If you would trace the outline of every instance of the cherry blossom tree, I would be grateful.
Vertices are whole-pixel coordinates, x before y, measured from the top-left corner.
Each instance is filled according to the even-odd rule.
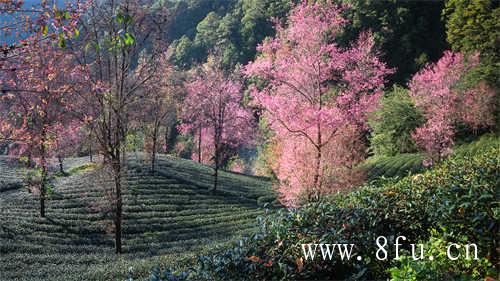
[[[347,23],[341,15],[346,7],[333,4],[329,1],[313,3],[304,1],[292,10],[286,26],[276,25],[276,36],[265,40],[258,48],[260,54],[255,61],[246,66],[246,76],[259,78],[260,85],[252,90],[255,103],[264,109],[264,114],[280,148],[277,154],[275,169],[285,200],[291,204],[296,200],[299,194],[307,193],[309,199],[331,189],[353,185],[343,180],[338,180],[348,173],[345,168],[339,171],[338,167],[353,167],[352,159],[359,161],[360,157],[349,158],[344,156],[357,154],[363,147],[356,147],[356,151],[342,150],[338,144],[342,135],[351,134],[354,143],[359,143],[363,137],[363,132],[367,130],[366,122],[367,114],[374,109],[384,86],[384,77],[391,72],[379,59],[375,49],[373,36],[368,32],[364,32],[349,48],[342,48],[332,41],[336,35]]]
[[[150,73],[146,71],[142,71],[137,75],[150,75],[153,77],[148,80],[142,88],[143,94],[143,98],[141,104],[136,104],[137,108],[135,110],[140,116],[137,118],[147,139],[145,142],[150,145],[146,146],[150,152],[151,172],[155,172],[156,154],[160,147],[159,142],[160,132],[163,126],[166,130],[175,122],[176,116],[176,96],[178,89],[176,82],[172,80],[175,78],[173,66],[169,62],[167,54],[163,54],[155,61],[141,60],[141,66],[137,69],[143,69],[150,68]]]
[[[474,54],[467,58],[463,54],[447,51],[437,63],[428,65],[413,77],[409,84],[410,94],[417,107],[421,109],[427,120],[425,124],[417,129],[412,135],[418,145],[426,151],[432,159],[437,160],[451,153],[456,131],[456,125],[460,123],[468,125],[474,130],[494,125],[494,106],[495,92],[483,82],[473,86],[464,85],[465,76],[479,63],[479,54]]]
[[[79,87],[84,87],[87,75],[86,69],[75,64],[73,57],[63,50],[45,42],[29,45],[29,51],[8,66],[16,69],[5,75],[2,84],[3,93],[1,105],[8,114],[1,119],[1,132],[5,139],[9,140],[17,148],[8,152],[17,156],[27,156],[34,157],[41,170],[40,199],[40,216],[45,217],[45,199],[48,174],[48,158],[54,155],[57,140],[63,135],[72,134],[72,130],[66,130],[68,124],[78,127],[77,118],[73,113],[76,103],[76,93]]]
[[[45,1],[1,0],[0,5],[0,79],[3,83],[0,83],[0,99],[8,93],[7,101],[13,93],[21,92],[25,92],[26,87],[14,88],[20,86],[13,83],[5,83],[13,78],[20,69],[19,78],[26,74],[27,68],[31,67],[25,58],[36,57],[43,54],[32,53],[38,52],[50,44],[57,44],[63,48],[66,44],[68,39],[77,37],[79,33],[77,22],[83,12],[88,5],[88,1],[84,0],[77,0],[54,4],[53,2]],[[1,142],[8,143],[12,142],[8,139],[0,138]],[[30,155],[31,149],[27,149],[28,156]]]
[[[180,127],[180,131],[185,134],[192,132],[198,135],[200,152],[204,151],[203,161],[214,165],[214,180],[213,191],[216,191],[218,184],[218,171],[226,160],[233,155],[239,147],[251,144],[254,125],[254,119],[251,111],[243,106],[243,93],[241,83],[223,72],[218,66],[210,62],[198,69],[191,81],[186,84],[187,95],[182,105],[181,118],[183,123]]]

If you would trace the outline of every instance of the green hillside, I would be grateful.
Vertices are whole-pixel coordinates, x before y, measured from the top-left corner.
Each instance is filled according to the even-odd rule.
[[[123,279],[131,266],[136,274],[147,273],[153,265],[168,263],[200,254],[234,240],[241,235],[251,233],[256,226],[256,217],[263,213],[262,205],[265,201],[274,200],[275,196],[270,187],[270,182],[266,179],[223,172],[220,178],[220,191],[213,195],[209,190],[212,171],[209,167],[190,161],[164,156],[159,157],[158,173],[151,175],[146,162],[140,156],[130,156],[125,186],[123,235],[124,239],[124,254],[120,257],[115,257],[113,239],[109,226],[109,218],[104,207],[108,205],[102,199],[112,186],[111,181],[104,171],[100,169],[75,173],[67,177],[53,179],[53,194],[48,202],[47,219],[41,219],[38,215],[38,200],[24,188],[11,189],[0,192],[0,265],[0,280],[116,280]],[[19,171],[8,166],[2,157],[0,179],[5,182],[12,182],[19,178]],[[67,169],[85,165],[87,159],[80,158],[67,161]]]
[[[396,177],[394,176],[404,177],[409,173],[413,174],[421,172],[425,169],[421,162],[425,159],[424,153],[406,153],[388,157],[373,157],[366,160],[361,166],[366,172],[368,180],[373,180],[383,176],[384,177]],[[472,155],[490,148],[496,148],[500,147],[500,136],[493,134],[486,134],[473,141],[457,145],[454,149],[453,155]]]

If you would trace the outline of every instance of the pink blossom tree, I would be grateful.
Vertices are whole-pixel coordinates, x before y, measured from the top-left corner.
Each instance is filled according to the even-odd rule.
[[[156,155],[157,151],[161,148],[159,144],[160,131],[163,126],[166,130],[171,124],[175,122],[176,114],[176,94],[178,91],[176,83],[174,80],[174,67],[169,63],[167,54],[163,54],[153,61],[141,59],[139,68],[138,79],[145,79],[142,77],[151,76],[144,84],[141,90],[143,91],[143,102],[133,105],[136,107],[133,111],[138,113],[138,120],[142,130],[147,138],[145,142],[150,145],[146,146],[150,153],[151,171],[153,174],[155,171]]]
[[[17,69],[9,73],[2,82],[3,93],[2,98],[2,106],[8,114],[1,119],[1,134],[18,148],[8,152],[17,156],[27,156],[34,157],[41,170],[40,197],[40,216],[45,217],[45,197],[48,174],[48,158],[54,155],[57,140],[64,135],[71,134],[71,130],[67,130],[69,123],[73,126],[78,126],[77,119],[73,114],[76,103],[76,92],[85,84],[86,76],[86,69],[75,65],[72,56],[57,47],[45,42],[29,45],[29,51],[8,66]]]
[[[21,83],[15,83],[13,77],[24,77],[31,66],[29,62],[29,58],[47,55],[39,53],[52,44],[64,47],[69,39],[78,37],[79,33],[77,22],[88,5],[88,1],[84,0],[69,1],[55,4],[48,1],[1,0],[0,5],[0,36],[1,40],[0,45],[0,98],[5,102],[2,106],[7,112],[1,112],[6,116],[13,101],[6,102],[18,93],[25,93],[30,86],[26,87]],[[26,145],[15,143],[12,145],[17,148],[18,152],[25,150],[26,154],[30,157],[32,149],[28,149]],[[0,136],[0,142],[11,143],[12,139]],[[36,68],[40,66],[35,63],[33,72],[41,70]],[[16,131],[5,127],[4,131]],[[2,123],[10,124],[6,118]]]
[[[254,124],[252,112],[243,106],[243,95],[241,83],[234,79],[212,64],[208,63],[194,73],[192,80],[186,84],[187,95],[182,105],[181,118],[183,122],[180,126],[180,131],[185,134],[192,132],[199,135],[199,152],[204,151],[203,161],[214,165],[214,180],[213,191],[216,191],[218,183],[218,172],[224,161],[233,155],[237,148],[250,144],[252,139]]]
[[[418,145],[426,151],[432,159],[437,160],[451,153],[457,124],[461,123],[471,126],[473,130],[483,127],[488,127],[494,124],[493,114],[495,93],[486,84],[482,82],[473,87],[465,86],[463,81],[467,73],[479,64],[479,54],[474,54],[467,59],[463,54],[447,51],[437,63],[428,65],[413,77],[409,84],[410,94],[417,107],[421,109],[427,121],[413,133],[413,137]]]
[[[252,88],[255,103],[264,109],[264,114],[281,148],[275,159],[279,168],[275,169],[285,200],[291,203],[297,199],[299,194],[307,193],[309,198],[336,187],[352,185],[344,180],[335,182],[335,178],[340,179],[347,171],[339,171],[338,167],[343,167],[343,159],[359,161],[359,157],[343,157],[363,151],[362,147],[357,147],[355,151],[339,151],[337,141],[349,131],[355,140],[367,129],[366,122],[367,114],[374,109],[384,86],[384,76],[392,72],[379,59],[374,47],[373,35],[365,31],[349,48],[343,48],[334,43],[333,39],[346,23],[341,14],[347,7],[335,5],[328,1],[324,3],[310,3],[304,1],[292,10],[286,26],[276,25],[276,37],[265,40],[258,48],[260,54],[255,61],[246,66],[247,77],[259,77],[263,82],[264,86]]]

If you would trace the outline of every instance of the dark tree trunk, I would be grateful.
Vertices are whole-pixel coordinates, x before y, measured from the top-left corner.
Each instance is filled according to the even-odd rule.
[[[216,142],[215,148],[214,163],[215,161],[214,179],[214,184],[212,192],[215,193],[217,189],[218,185],[218,178],[219,162],[219,146]]]
[[[89,144],[89,161],[92,162],[93,162],[93,157],[92,144]]]
[[[93,162],[93,157],[92,153],[93,155],[92,146],[92,129],[89,133],[89,158],[90,162]]]
[[[321,149],[321,147],[318,147],[317,150],[316,160],[315,167],[315,172],[313,186],[314,188],[313,192],[313,196],[315,197],[319,196],[321,185],[320,181],[321,161],[322,154]]]
[[[120,114],[123,110],[118,110],[118,113],[116,117],[116,124],[113,130],[114,138],[114,144],[113,155],[111,156],[112,162],[112,169],[114,174],[115,190],[115,214],[114,218],[115,234],[115,250],[116,254],[122,254],[122,219],[123,221],[122,212],[122,181],[123,163],[125,163],[125,148],[121,146],[124,143],[126,134],[124,127],[122,116]]]
[[[45,184],[45,180],[43,174],[42,176],[42,180],[40,190],[40,215],[42,218],[45,217],[45,188],[46,190]]]
[[[151,160],[151,171],[154,175],[155,171],[156,157],[156,151],[154,150],[152,151]],[[156,147],[156,145],[153,145],[153,149],[157,148]]]
[[[216,192],[218,184],[218,172],[219,168],[217,164],[215,165],[214,178],[214,185],[212,191],[214,193]]]
[[[40,149],[41,155],[41,167],[42,169],[40,189],[40,215],[42,218],[45,217],[45,195],[46,191],[47,171],[46,153],[45,144],[46,133],[45,128],[42,130],[41,143]]]
[[[202,129],[200,125],[199,129],[199,133],[198,146],[198,162],[201,163],[202,161],[202,153],[201,149],[202,139],[201,141],[202,135]]]
[[[152,141],[153,143],[151,157],[151,173],[153,174],[155,173],[156,155],[156,150],[158,135],[158,129],[156,125],[153,132],[153,136]]]
[[[31,152],[31,151],[33,147],[31,146],[30,145],[30,149],[28,153],[28,157],[27,155],[28,159],[26,164],[27,166],[27,168],[31,168],[34,167],[34,163],[33,158]]]
[[[318,122],[317,129],[318,129],[317,136],[317,145],[316,147],[317,151],[315,167],[315,172],[313,182],[313,186],[314,190],[313,191],[315,199],[319,196],[321,185],[320,173],[321,171],[322,146],[322,142],[321,127],[319,123]]]
[[[65,174],[63,164],[63,157],[59,156],[58,155],[59,171],[61,174]]]
[[[115,252],[118,254],[122,253],[122,233],[121,229],[122,219],[122,206],[121,183],[121,172],[120,153],[116,153],[118,158],[114,160],[113,167],[115,186],[115,216],[114,220],[115,230]]]
[[[164,138],[165,146],[164,153],[167,154],[169,150],[169,137],[170,127],[167,126],[165,129],[165,133]]]

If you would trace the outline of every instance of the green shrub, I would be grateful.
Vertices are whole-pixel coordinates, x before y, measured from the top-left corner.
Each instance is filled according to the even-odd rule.
[[[431,237],[428,241],[423,243],[425,257],[433,256],[432,260],[425,258],[422,260],[414,260],[407,250],[406,253],[396,265],[388,270],[391,276],[391,280],[398,281],[411,281],[426,280],[430,281],[453,280],[484,280],[484,276],[495,276],[495,271],[490,261],[483,257],[476,260],[472,256],[468,260],[466,256],[467,253],[464,247],[458,249],[460,256],[457,260],[451,260],[447,255],[447,250],[450,243],[455,243],[460,245],[464,245],[470,243],[464,236],[457,238],[445,237],[439,232],[434,230]]]
[[[74,174],[87,172],[95,169],[98,165],[99,164],[93,163],[87,163],[80,166],[77,166],[70,169],[69,170],[67,174],[68,175],[74,175]]]
[[[388,92],[380,101],[380,108],[374,113],[369,122],[373,130],[371,138],[371,147],[375,155],[388,156],[392,156],[401,153],[412,153],[418,151],[411,134],[416,128],[422,124],[424,120],[421,114],[416,108],[410,98],[407,90],[401,87],[395,86],[392,91]]]

